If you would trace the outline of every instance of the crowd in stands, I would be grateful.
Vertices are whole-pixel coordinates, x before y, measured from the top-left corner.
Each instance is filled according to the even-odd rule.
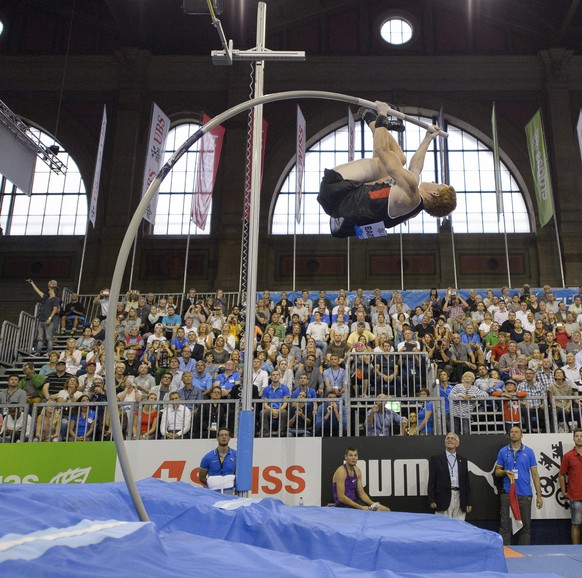
[[[457,432],[471,433],[471,413],[481,397],[496,397],[508,428],[513,423],[535,422],[535,431],[551,431],[539,411],[555,397],[573,397],[556,403],[561,423],[574,427],[580,416],[580,403],[575,397],[582,390],[582,289],[568,301],[556,299],[549,285],[536,293],[527,284],[520,290],[503,289],[482,291],[431,290],[421,304],[408,304],[400,291],[366,293],[361,289],[349,295],[341,289],[331,300],[323,289],[316,294],[306,290],[290,296],[284,291],[274,300],[268,290],[258,296],[254,328],[246,332],[244,313],[238,305],[229,307],[221,289],[212,298],[200,299],[191,288],[178,305],[172,297],[156,299],[153,293],[128,292],[120,303],[110,304],[107,288],[93,299],[97,314],[89,319],[76,294],[62,307],[58,329],[69,336],[64,351],[48,351],[48,362],[36,373],[32,364],[24,363],[21,379],[10,378],[7,389],[0,392],[0,404],[48,402],[27,434],[39,440],[88,440],[96,427],[111,433],[91,403],[104,401],[104,321],[109,314],[115,314],[115,384],[119,403],[149,401],[132,420],[121,410],[127,438],[214,437],[217,427],[234,425],[234,409],[217,403],[222,400],[240,400],[244,361],[249,338],[253,340],[252,398],[264,401],[255,407],[258,435],[334,435],[347,426],[345,398],[363,401],[356,413],[367,436],[392,433],[425,434],[434,432],[433,406],[427,401],[405,416],[389,399],[443,397]],[[20,417],[5,408],[0,438],[6,439]],[[60,403],[81,402],[83,410],[60,412]],[[162,412],[155,401],[173,400]],[[216,402],[196,407],[202,399]]]

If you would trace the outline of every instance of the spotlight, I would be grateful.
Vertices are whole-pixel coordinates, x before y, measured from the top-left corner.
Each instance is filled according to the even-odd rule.
[[[57,155],[60,151],[60,147],[56,144],[50,145],[52,146],[47,147],[50,152],[54,155]]]

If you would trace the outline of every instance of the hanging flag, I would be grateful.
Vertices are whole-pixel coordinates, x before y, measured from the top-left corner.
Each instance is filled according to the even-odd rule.
[[[582,159],[582,108],[579,114],[577,125],[577,132],[580,151],[581,157]]]
[[[142,191],[142,199],[145,194],[158,173],[162,165],[166,141],[170,124],[170,120],[158,106],[157,104],[153,103],[153,107],[144,172]],[[157,194],[151,201],[144,215],[144,219],[154,225],[157,205]]]
[[[107,120],[106,107],[104,106],[100,136],[96,161],[89,212],[88,217],[94,228],[96,223],[96,213],[98,200],[100,180],[104,146],[106,130]]]
[[[539,217],[541,228],[554,216],[553,197],[549,165],[541,115],[541,110],[538,110],[525,127],[531,168],[534,180],[535,190],[538,207]]]
[[[516,534],[520,530],[523,528],[523,524],[520,511],[518,498],[515,481],[513,476],[510,476],[510,488],[509,499],[510,517],[512,525],[512,534]]]
[[[195,179],[192,208],[192,220],[200,229],[205,230],[221,153],[225,130],[222,126],[218,125],[204,135],[201,140]],[[203,113],[203,125],[206,125],[212,118]]]
[[[350,108],[348,108],[348,162],[354,161],[355,157],[355,123],[353,115]]]
[[[501,184],[500,158],[499,151],[497,128],[496,113],[495,102],[493,103],[491,120],[492,128],[494,163],[494,177],[496,196],[496,200],[498,220],[504,212]]]
[[[301,207],[305,167],[306,135],[306,122],[298,104],[297,107],[297,117],[296,140],[296,201],[295,205],[296,221],[299,225],[301,221]]]
[[[247,151],[248,166],[246,171],[245,194],[245,204],[243,214],[243,220],[250,221],[250,205],[252,169],[252,155],[250,151]],[[264,161],[266,142],[267,131],[268,125],[267,121],[263,119],[262,130],[262,140],[261,163],[261,185],[262,183],[262,179],[264,168]],[[250,135],[248,141],[248,147],[252,146],[252,135],[253,129],[254,107],[250,112]]]

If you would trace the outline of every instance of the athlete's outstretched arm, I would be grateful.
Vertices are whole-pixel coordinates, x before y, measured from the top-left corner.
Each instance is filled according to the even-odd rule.
[[[419,179],[420,174],[424,165],[426,153],[432,141],[439,134],[440,130],[437,125],[433,125],[436,131],[432,132],[428,130],[423,140],[409,162],[409,170]]]

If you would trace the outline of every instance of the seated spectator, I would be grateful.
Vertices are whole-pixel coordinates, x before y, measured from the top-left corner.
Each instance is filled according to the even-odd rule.
[[[267,372],[261,367],[261,361],[258,357],[254,357],[252,365],[253,366],[252,379],[252,384],[257,387],[260,396],[269,383],[269,376]],[[293,387],[293,383],[288,384],[283,381],[281,381],[291,389]]]
[[[47,442],[58,442],[60,435],[61,417],[58,408],[55,403],[49,402],[40,412],[37,418],[35,428],[34,441]]]
[[[477,377],[474,383],[474,385],[483,391],[487,395],[492,395],[493,392],[504,387],[505,383],[501,379],[498,371],[494,370],[488,371],[488,368],[484,365],[479,365],[477,372]]]
[[[178,391],[180,399],[189,402],[195,400],[203,400],[203,392],[197,387],[193,387],[193,377],[192,372],[188,371],[184,371],[182,375],[182,382],[181,386]],[[190,405],[191,410],[194,414],[196,410]]]
[[[330,360],[330,365],[323,373],[323,382],[325,389],[334,388],[340,397],[343,394],[346,382],[346,371],[340,365],[340,359],[338,355],[332,354]]]
[[[188,340],[185,334],[184,328],[180,327],[176,331],[175,337],[173,337],[170,342],[170,347],[174,355],[175,356],[179,357],[184,349],[188,346]]]
[[[34,364],[27,362],[22,365],[24,377],[19,380],[18,385],[19,389],[24,390],[29,404],[39,403],[42,399],[48,399],[47,390],[48,392],[47,383],[50,380],[55,381],[55,376],[65,368],[64,364],[57,362],[55,365],[55,372],[46,377],[36,373]]]
[[[274,369],[271,374],[271,383],[263,391],[261,396],[263,400],[262,409],[260,413],[261,427],[261,437],[270,437],[273,435],[286,435],[288,410],[287,412],[288,402],[284,401],[290,398],[291,394],[289,388],[280,382],[280,372]]]
[[[524,331],[523,336],[523,341],[517,344],[517,348],[520,354],[522,354],[526,356],[528,362],[533,358],[533,354],[535,350],[539,350],[539,346],[533,342],[533,338],[530,331]]]
[[[28,398],[25,388],[20,387],[18,375],[12,374],[8,376],[7,389],[0,389],[0,416],[6,408],[1,406],[12,404],[24,406],[27,402]],[[38,395],[36,387],[30,392],[36,396]]]
[[[170,403],[165,406],[162,416],[160,427],[160,433],[163,438],[168,439],[182,439],[190,432],[191,426],[191,412],[186,405],[180,403],[180,399],[178,391],[172,391],[169,397]]]
[[[32,422],[26,411],[19,407],[15,406],[9,406],[7,414],[4,417],[0,431],[0,443],[10,443],[28,441],[30,437],[31,426]]]
[[[95,411],[89,407],[89,397],[83,394],[79,399],[80,406],[72,408],[69,423],[69,432],[68,441],[85,441],[92,440],[95,429]]]
[[[85,369],[85,373],[78,373],[77,375],[79,382],[79,390],[87,394],[92,385],[93,381],[98,374],[97,371],[97,365],[95,361],[89,361],[86,365]]]
[[[66,371],[74,376],[78,372],[81,367],[82,356],[82,352],[76,348],[76,341],[73,337],[67,340],[67,341],[65,350],[61,352],[59,360],[64,360],[66,365]]]
[[[56,363],[59,358],[59,352],[55,351],[51,351],[48,356],[48,363],[44,364],[39,371],[39,375],[46,377],[47,376],[56,371]]]
[[[295,380],[294,389],[299,387],[301,375],[307,374],[309,378],[309,387],[315,390],[320,396],[323,392],[323,381],[322,374],[316,363],[317,358],[315,352],[305,355],[305,363],[300,365],[299,369],[295,373]]]
[[[197,438],[208,439],[215,439],[219,429],[224,428],[229,428],[229,425],[234,425],[234,405],[230,405],[226,403],[221,403],[222,395],[222,390],[217,386],[213,386],[210,393],[210,397],[212,403],[201,404],[195,418],[195,422],[193,436]]]
[[[130,376],[137,377],[139,374],[139,369],[141,362],[136,356],[136,352],[132,349],[128,349],[126,352],[126,356],[125,361],[122,362],[125,367],[125,374]]]
[[[189,347],[185,347],[182,351],[182,356],[178,358],[179,364],[179,371],[194,371],[196,366],[196,360],[192,359],[191,351]]]
[[[167,314],[162,317],[162,323],[164,334],[167,340],[170,340],[177,336],[177,329],[181,328],[182,322],[182,317],[175,312],[175,307],[170,304],[167,308]]]
[[[208,397],[211,393],[213,378],[210,374],[206,372],[206,365],[204,361],[200,360],[196,362],[194,374],[193,372],[192,376],[192,380],[193,386],[201,391],[204,397]]]
[[[332,387],[325,392],[326,400],[319,404],[317,409],[316,424],[316,435],[328,437],[333,436],[346,435],[347,431],[347,412],[342,398],[338,398],[336,391]]]
[[[149,364],[141,362],[138,369],[138,374],[134,381],[136,386],[142,394],[142,396],[149,396],[150,393],[153,393],[157,395],[155,388],[156,384],[155,379],[149,371]]]
[[[74,335],[79,325],[84,326],[86,312],[85,308],[79,300],[79,296],[76,294],[71,294],[70,303],[65,304],[61,315],[61,333],[63,333],[70,328],[71,332],[71,335]]]
[[[143,337],[139,333],[139,329],[134,326],[129,329],[127,336],[126,334],[125,343],[125,348],[126,352],[129,350],[133,350],[139,359],[143,352],[145,347],[145,343]]]
[[[223,397],[227,397],[230,391],[235,384],[240,383],[241,379],[240,374],[234,371],[234,363],[229,358],[224,365],[224,372],[217,375],[213,383],[213,386],[217,386],[221,388]]]
[[[214,363],[220,367],[224,367],[226,363],[230,358],[230,354],[226,351],[224,338],[220,334],[216,339],[214,346],[210,351],[213,355]]]
[[[366,415],[366,436],[373,436],[404,435],[407,420],[398,413],[400,405],[400,402],[392,402],[388,400],[388,396],[384,394],[379,394],[376,402],[368,411]]]
[[[289,419],[289,428],[288,432],[290,437],[310,437],[313,435],[315,419],[315,408],[314,404],[305,402],[307,395],[305,391],[300,391],[296,397],[297,401],[290,404]]]

